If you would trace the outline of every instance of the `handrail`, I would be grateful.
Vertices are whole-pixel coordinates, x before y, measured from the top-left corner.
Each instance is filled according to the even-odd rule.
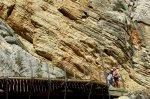
[[[7,84],[5,85],[4,83],[6,94],[6,99],[8,99],[8,91],[10,90],[7,90],[9,86],[7,85],[9,84],[8,81],[12,81],[16,82],[17,80],[21,82],[21,81],[25,80],[27,81],[26,85],[29,81],[30,84],[27,86],[30,86],[29,91],[30,91],[29,98],[30,99],[31,97],[32,91],[34,91],[35,89],[33,90],[34,84],[36,84],[38,80],[40,83],[40,81],[47,82],[47,86],[48,86],[45,90],[49,91],[48,92],[48,99],[50,99],[50,92],[54,89],[50,88],[53,87],[55,83],[55,82],[62,83],[64,84],[61,84],[61,88],[63,85],[64,91],[63,89],[64,93],[64,99],[68,98],[67,97],[67,91],[71,89],[67,89],[69,88],[67,87],[72,88],[71,86],[76,85],[76,83],[79,88],[78,84],[84,84],[81,86],[88,88],[87,90],[88,94],[89,92],[88,99],[90,99],[91,95],[93,92],[93,90],[99,91],[97,89],[105,90],[105,92],[107,88],[107,94],[109,97],[109,99],[111,99],[109,91],[109,88],[107,80],[107,72],[106,72],[107,70],[104,65],[103,54],[101,50],[100,51],[100,55],[102,62],[102,66],[106,82],[107,83],[102,82],[102,78],[100,72],[98,72],[98,75],[100,80],[98,81],[94,81],[93,78],[91,65],[89,63],[89,67],[87,68],[85,68],[83,65],[84,72],[83,70],[84,74],[84,75],[83,79],[76,79],[76,73],[74,70],[73,74],[74,72],[73,76],[74,74],[74,79],[68,79],[67,76],[66,65],[64,64],[63,63],[65,75],[64,79],[53,78],[53,80],[50,76],[50,73],[47,62],[46,64],[47,72],[48,77],[46,78],[35,78],[33,74],[33,70],[32,66],[31,61],[29,61],[30,63],[30,67],[31,73],[30,77],[0,77],[0,84],[2,80],[3,82]],[[89,71],[89,76],[90,76],[88,80],[86,77],[86,71],[85,69],[88,69]],[[122,76],[121,74],[121,79],[123,79]],[[124,82],[123,84],[123,85],[125,89]],[[3,81],[4,80],[6,81]],[[37,85],[36,86],[37,88]]]

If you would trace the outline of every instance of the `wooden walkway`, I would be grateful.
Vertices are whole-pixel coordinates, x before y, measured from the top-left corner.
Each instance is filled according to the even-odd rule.
[[[85,80],[67,79],[55,79],[37,78],[32,78],[16,77],[10,77],[8,78],[0,78],[0,89],[2,90],[7,94],[12,92],[13,93],[34,93],[43,92],[51,94],[49,93],[54,92],[61,92],[65,94],[65,95],[70,92],[76,93],[87,93],[89,98],[91,94],[92,95],[107,96],[117,97],[122,95],[126,92],[123,90],[118,90],[110,89],[108,93],[108,88],[107,84],[100,82],[89,80]]]
[[[106,84],[104,83],[100,83],[95,81],[85,80],[65,79],[67,80],[63,79],[52,79],[36,78],[32,79],[28,78],[24,78],[18,77],[19,78],[14,77],[16,78],[0,78],[0,88],[5,91],[8,90],[9,92],[13,91],[18,92],[28,92],[32,90],[32,92],[44,92],[49,90],[52,91],[63,91],[66,86],[67,90],[71,91],[75,91],[88,92],[88,94],[91,88],[92,85],[92,93],[98,94],[102,93],[103,94],[107,94],[107,88],[108,88]]]

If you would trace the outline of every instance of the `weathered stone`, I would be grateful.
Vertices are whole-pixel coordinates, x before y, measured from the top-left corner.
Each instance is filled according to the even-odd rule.
[[[44,66],[42,62],[41,64],[40,61],[30,54],[25,50],[21,48],[22,44],[11,29],[10,27],[8,28],[7,24],[6,24],[1,20],[0,19],[0,23],[3,23],[3,28],[5,28],[6,29],[1,29],[0,38],[0,51],[1,53],[0,58],[1,56],[0,65],[1,63],[0,68],[1,71],[0,76],[17,77],[47,77],[47,75],[50,75],[51,75],[52,78],[62,77],[64,76],[64,72],[60,69],[55,67],[55,71],[54,68],[54,67],[48,65],[47,69],[53,70],[53,71],[48,73],[48,71],[47,70],[43,71],[45,70],[42,71],[42,69],[45,65]],[[46,75],[44,75],[46,73],[48,74]],[[4,35],[5,33],[5,37]]]
[[[148,74],[149,68],[147,68],[150,63],[148,62],[148,55],[142,56],[142,53],[149,54],[142,49],[150,45],[149,33],[150,29],[149,24],[149,1],[143,0],[138,0],[138,5],[135,7],[134,5],[127,8],[127,5],[131,2],[127,0],[85,0],[78,0],[74,1],[70,0],[0,0],[0,17],[3,19],[14,29],[15,33],[19,34],[19,38],[21,39],[22,43],[16,45],[14,38],[10,40],[11,37],[4,37],[8,36],[7,32],[2,32],[2,39],[3,43],[1,43],[1,51],[5,53],[4,49],[9,50],[13,50],[13,49],[10,47],[14,45],[7,44],[6,40],[11,43],[15,44],[14,50],[18,50],[17,45],[21,45],[23,43],[28,51],[38,58],[43,61],[48,61],[53,66],[61,68],[59,71],[49,66],[50,68],[51,77],[55,77],[58,76],[52,73],[59,73],[60,76],[64,74],[62,70],[66,65],[66,70],[68,75],[73,77],[73,71],[75,71],[77,75],[76,76],[82,80],[84,69],[88,79],[90,77],[89,68],[90,64],[92,68],[93,79],[100,80],[96,72],[100,72],[103,79],[104,77],[102,66],[102,56],[104,61],[104,66],[109,69],[114,66],[118,67],[119,71],[124,74],[126,89],[138,89],[149,90],[150,86],[147,82],[150,82],[146,75]],[[41,75],[42,73],[44,77],[47,77],[47,70],[45,64],[33,68],[35,73],[36,70],[36,75]],[[31,57],[31,55],[23,55],[24,62],[26,61],[25,57]],[[23,52],[20,47],[19,53]],[[144,65],[147,57],[146,66]],[[21,70],[28,70],[29,73],[29,68]],[[18,72],[19,67],[16,66]],[[23,74],[27,76],[30,74]],[[39,72],[41,68],[42,72]],[[100,50],[99,48],[104,47]],[[31,60],[36,60],[28,58]],[[102,51],[102,54],[99,52]],[[143,77],[143,79],[139,78]],[[5,30],[4,28],[1,29]]]
[[[150,96],[143,91],[135,91],[131,92],[128,96],[131,97],[128,99],[149,99],[150,97]]]
[[[150,7],[149,9],[150,3],[150,1],[148,0],[138,0],[138,4],[135,11],[134,12],[133,20],[136,21],[134,20],[139,21],[141,21],[145,23],[150,25],[150,20],[149,22],[150,18],[150,13],[149,15],[150,11]]]
[[[116,99],[132,99],[127,96],[122,96]]]

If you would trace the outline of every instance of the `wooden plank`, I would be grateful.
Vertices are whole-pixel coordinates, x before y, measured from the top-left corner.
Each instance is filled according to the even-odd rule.
[[[11,85],[10,88],[9,92],[11,90],[12,90],[20,92],[29,92],[31,89],[31,85],[33,88],[32,91],[35,92],[49,91],[48,90],[48,79],[46,78],[34,78],[34,81],[32,86],[31,84],[32,82],[31,83],[31,78],[25,77],[9,77],[8,79]],[[102,89],[102,87],[107,88],[106,84],[94,81],[86,80],[82,80],[68,79],[66,83],[67,83],[67,88],[68,86],[69,90],[73,91],[77,91],[78,90],[82,92],[82,91],[84,92],[88,92],[91,90],[89,89],[92,82],[93,85],[93,91],[99,92],[101,91],[97,91],[96,87],[99,87],[99,90],[105,90],[107,89]],[[59,90],[63,90],[65,88],[65,84],[64,79],[51,79],[51,91]],[[1,84],[0,87],[5,87],[5,85],[1,83],[6,83],[2,81],[6,80],[4,79],[6,78],[0,78],[0,82]],[[101,93],[97,93],[99,94],[103,93],[102,91]]]

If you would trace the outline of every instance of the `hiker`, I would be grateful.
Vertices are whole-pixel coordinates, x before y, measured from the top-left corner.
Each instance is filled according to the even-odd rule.
[[[113,76],[115,84],[115,87],[120,88],[119,80],[118,73],[116,67],[113,67]]]
[[[107,82],[109,86],[113,84],[112,78],[113,74],[113,69],[111,69],[108,74],[107,78]]]

